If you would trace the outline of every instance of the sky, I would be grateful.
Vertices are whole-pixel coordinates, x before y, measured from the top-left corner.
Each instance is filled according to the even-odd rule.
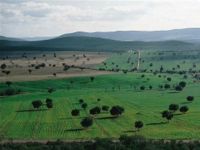
[[[135,30],[142,31],[165,30],[183,28],[196,28],[200,27],[200,0],[0,0],[0,35],[11,37],[29,37],[54,36],[79,31],[95,32],[96,31],[114,31]]]

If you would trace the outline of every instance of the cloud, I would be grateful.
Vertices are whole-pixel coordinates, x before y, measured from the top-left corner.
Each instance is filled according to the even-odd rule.
[[[23,3],[21,7],[21,10],[24,16],[29,15],[27,16],[36,17],[46,17],[50,12],[51,14],[52,8],[49,4],[45,3],[36,3],[30,2],[28,3]]]
[[[196,0],[165,0],[161,1],[155,0],[88,0],[60,0],[56,1],[52,0],[31,0],[33,1],[25,0],[18,0],[17,2],[14,0],[2,0],[0,3],[0,20],[1,24],[0,34],[11,36],[43,36],[63,34],[63,33],[83,30],[84,31],[98,31],[121,30],[154,30],[189,27],[200,27],[200,21],[199,17],[200,11],[200,1]]]
[[[20,3],[28,1],[26,0],[1,0],[0,2],[3,3],[11,3],[9,4],[18,3],[19,4]]]

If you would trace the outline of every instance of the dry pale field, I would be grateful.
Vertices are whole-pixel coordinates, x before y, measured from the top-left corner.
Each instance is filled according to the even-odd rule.
[[[0,65],[2,64],[6,64],[7,66],[5,70],[9,70],[11,74],[7,75],[4,73],[0,72],[0,82],[11,81],[29,81],[47,79],[62,78],[66,77],[81,76],[96,75],[103,74],[107,74],[110,72],[87,69],[83,69],[83,70],[76,68],[70,68],[69,70],[65,71],[63,69],[63,63],[70,66],[72,65],[90,68],[96,68],[98,64],[100,64],[108,58],[111,54],[110,53],[84,52],[65,52],[61,51],[63,52],[56,52],[56,57],[54,56],[54,52],[48,52],[44,53],[44,52],[40,53],[40,52],[32,54],[26,54],[22,53],[16,54],[12,56],[11,54],[7,55],[8,57],[9,58],[3,57],[7,59],[0,58]],[[46,67],[42,67],[39,69],[35,69],[35,67],[31,67],[32,64],[37,65],[41,64],[44,63]],[[25,57],[21,57],[24,54]],[[29,71],[27,70],[31,70],[31,74]],[[54,75],[52,74],[56,74],[56,76]]]

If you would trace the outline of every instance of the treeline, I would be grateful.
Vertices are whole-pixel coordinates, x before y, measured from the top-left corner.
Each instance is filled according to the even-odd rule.
[[[3,150],[55,150],[198,150],[200,147],[200,142],[198,141],[185,141],[165,140],[146,140],[144,137],[140,136],[121,136],[119,139],[114,141],[110,139],[95,139],[94,141],[76,142],[63,142],[59,140],[58,140],[54,142],[48,142],[44,144],[40,143],[12,143],[12,142],[0,145],[0,149]]]

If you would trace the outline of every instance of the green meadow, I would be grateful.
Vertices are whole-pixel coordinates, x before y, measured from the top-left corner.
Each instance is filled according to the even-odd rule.
[[[200,71],[200,66],[199,51],[193,51],[189,53],[183,52],[175,52],[141,51],[141,69],[146,69],[146,72],[134,72],[122,73],[121,71],[106,75],[102,75],[94,76],[93,82],[90,77],[79,77],[45,80],[18,82],[14,82],[9,86],[12,88],[21,90],[20,94],[9,96],[0,96],[0,135],[1,139],[42,139],[46,140],[51,139],[62,139],[69,140],[101,138],[117,138],[121,135],[141,135],[150,139],[200,139],[200,84],[199,80],[194,78],[194,71]],[[137,56],[133,53],[116,53],[105,61],[106,65],[101,64],[96,67],[111,69],[115,67],[128,70],[134,67]],[[83,118],[90,116],[89,110],[93,107],[107,105],[110,107],[117,105],[122,106],[125,110],[123,114],[115,118],[111,117],[110,112],[102,111],[100,114],[93,116],[93,125],[87,129],[83,129],[80,123]],[[170,104],[177,104],[180,106],[188,106],[189,111],[185,113],[178,112],[179,110],[174,113],[174,117],[169,122],[164,118],[162,118],[162,111],[167,110]],[[41,100],[44,104],[47,97],[53,99],[53,108],[48,109],[45,104],[38,109],[34,109],[31,102],[35,100]],[[173,88],[181,81],[186,81],[186,87],[181,91],[177,91]],[[145,124],[139,132],[135,130],[134,123],[139,120]],[[75,117],[71,115],[72,109],[80,109],[80,115]],[[83,99],[88,105],[87,109],[82,109],[79,100]],[[171,70],[177,71],[176,73],[158,72],[163,65],[164,71]],[[4,83],[0,83],[0,91],[10,88]],[[186,96],[194,96],[194,101],[188,102]],[[160,88],[166,84],[170,85],[170,89]],[[48,92],[49,87],[55,90],[52,94]],[[182,75],[179,71],[189,71],[189,69],[192,73],[187,72]],[[143,90],[139,89],[142,85],[146,88]],[[167,78],[173,79],[169,82]],[[152,89],[148,88],[152,85]]]
[[[3,138],[24,139],[90,139],[98,137],[116,138],[123,134],[132,135],[137,134],[142,135],[148,138],[159,139],[200,139],[200,121],[199,117],[200,111],[200,95],[199,91],[200,87],[199,83],[193,83],[192,79],[188,78],[186,88],[180,92],[176,92],[172,89],[166,90],[159,89],[159,84],[164,84],[168,82],[164,76],[171,76],[167,74],[164,74],[160,77],[147,73],[144,78],[141,78],[141,74],[137,73],[119,74],[96,76],[93,82],[91,81],[89,77],[80,77],[64,79],[23,82],[17,82],[12,84],[11,86],[22,89],[22,94],[8,97],[1,97],[0,106],[1,119],[0,122],[0,133]],[[104,112],[96,116],[95,117],[93,126],[85,130],[77,130],[82,128],[80,124],[81,119],[89,115],[88,110],[95,106],[101,106],[106,105],[110,106],[117,105],[123,106],[125,110],[124,114],[116,118],[110,118],[110,112]],[[162,118],[161,113],[163,110],[167,110],[170,103],[189,106],[189,111],[185,114],[181,114],[177,112],[173,119],[168,123],[166,123],[166,119]],[[53,108],[48,109],[44,106],[41,107],[39,111],[34,111],[31,102],[38,99],[44,102],[46,98],[52,98],[54,104]],[[138,132],[134,132],[134,122],[141,119],[144,123],[144,127]],[[169,84],[175,84],[184,79],[179,75],[173,75],[172,80]],[[88,105],[87,110],[82,110],[78,101],[81,97]],[[81,109],[80,116],[74,117],[71,116],[71,110],[75,108]],[[152,85],[153,89],[151,90],[147,89],[142,92],[138,87],[142,85],[147,86]],[[187,103],[186,98],[188,95],[192,95],[196,98],[193,102]],[[56,91],[50,94],[46,91],[49,87],[54,88]],[[6,84],[0,84],[1,89],[6,88]],[[97,102],[98,98],[100,98],[101,102]]]

